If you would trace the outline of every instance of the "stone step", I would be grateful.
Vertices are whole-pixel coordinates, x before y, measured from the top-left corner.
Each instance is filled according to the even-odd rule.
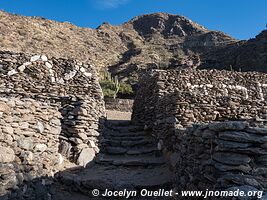
[[[147,156],[141,155],[143,156],[123,155],[113,155],[101,154],[95,159],[96,163],[103,164],[108,164],[118,166],[148,166],[150,165],[155,166],[162,165],[166,163],[164,158],[162,157],[151,156]]]
[[[126,154],[131,155],[145,154],[152,153],[160,153],[160,149],[159,151],[158,148],[155,146],[150,146],[152,147],[143,148],[135,149],[131,149],[126,152]]]
[[[133,148],[117,147],[107,146],[103,152],[104,152],[108,154],[117,154],[115,155],[121,154],[136,155],[143,154],[147,154],[159,152],[159,151],[155,145],[151,145],[147,146],[139,148]]]
[[[140,167],[130,167],[118,166],[110,165],[112,166],[104,165],[94,164],[88,168],[80,169],[67,170],[60,172],[57,177],[59,182],[66,185],[67,191],[71,190],[75,191],[79,191],[86,195],[91,195],[93,189],[98,189],[101,191],[105,191],[106,189],[113,190],[119,190],[123,189],[132,190],[146,189],[155,190],[165,188],[170,190],[173,186],[172,184],[174,175],[167,165],[156,166],[152,168]],[[87,199],[95,199],[95,197],[91,196],[92,197]],[[154,199],[153,197],[145,199]],[[139,197],[135,199],[140,199]],[[159,199],[163,199],[162,197]]]
[[[144,127],[138,126],[109,126],[108,129],[122,133],[127,132],[135,132],[144,131]]]
[[[117,132],[112,131],[108,132],[104,132],[104,135],[108,137],[109,136],[114,137],[112,136],[117,137],[132,137],[143,136],[147,136],[151,135],[147,132],[142,131],[134,132]]]
[[[113,136],[106,137],[105,135],[105,138],[101,139],[101,143],[104,144],[112,144],[112,143],[116,145],[118,144],[118,145],[122,142],[135,142],[147,140],[156,142],[155,138],[146,136],[142,136],[130,137],[111,137]]]
[[[119,126],[120,127],[131,126],[131,121],[129,120],[109,120],[106,122],[106,126],[109,127]]]
[[[128,151],[127,148],[119,147],[108,146],[104,148],[106,149],[102,151],[105,153],[112,154],[116,154],[114,155],[119,154],[124,154]]]
[[[118,140],[123,141],[121,140],[135,141],[142,140],[148,137],[148,136],[143,135],[131,136],[119,136],[115,135],[117,136],[107,135],[105,136],[104,136],[106,140]]]
[[[155,140],[153,139],[144,139],[142,140],[133,141],[123,140],[112,140],[104,142],[102,142],[102,145],[105,146],[122,147],[126,147],[143,146],[149,144],[155,144]]]

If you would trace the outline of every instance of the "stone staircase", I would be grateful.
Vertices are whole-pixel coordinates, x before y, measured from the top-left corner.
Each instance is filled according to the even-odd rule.
[[[60,173],[59,178],[60,182],[67,186],[67,188],[72,188],[73,191],[81,193],[93,199],[97,199],[92,196],[92,190],[97,189],[103,192],[107,189],[110,190],[122,190],[122,189],[139,191],[143,189],[157,190],[158,189],[172,189],[172,181],[173,175],[168,166],[161,152],[158,150],[156,141],[149,132],[144,131],[143,127],[132,125],[130,121],[108,120],[103,131],[103,138],[101,142],[101,147],[100,152],[93,162],[89,163],[85,169],[78,168],[72,169]],[[142,199],[144,198],[138,197],[135,199]],[[150,197],[149,199],[158,199],[156,198]],[[159,199],[169,199],[160,197]],[[100,198],[99,199],[105,199],[104,197]],[[113,197],[112,199],[117,199]]]
[[[130,121],[112,121],[108,121],[103,133],[104,138],[102,142],[102,147],[101,152],[96,160],[97,163],[102,164],[109,164],[119,166],[145,166],[143,167],[161,165],[165,164],[165,161],[157,147],[155,139],[149,133],[144,131],[143,127],[130,125]]]

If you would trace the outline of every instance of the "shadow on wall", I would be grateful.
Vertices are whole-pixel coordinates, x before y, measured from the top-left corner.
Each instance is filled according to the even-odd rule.
[[[267,131],[265,121],[258,121],[254,118],[247,120],[238,117],[246,114],[246,110],[233,118],[227,118],[223,112],[219,113],[215,106],[209,107],[209,104],[201,110],[193,110],[196,106],[180,100],[181,94],[175,92],[161,97],[157,99],[157,103],[149,107],[155,114],[152,121],[148,121],[146,125],[152,129],[158,140],[160,145],[168,159],[171,167],[176,173],[175,179],[176,191],[187,190],[208,191],[223,190],[234,191],[238,190],[246,192],[255,191],[255,197],[260,196],[267,195],[266,157]],[[194,94],[186,93],[186,99],[193,99],[197,102],[200,100]],[[225,107],[230,107],[231,101],[231,97],[223,97]],[[198,121],[199,117],[205,111],[206,121]]]
[[[52,175],[37,175],[43,170],[35,163],[17,163],[16,160],[12,162],[0,164],[1,179],[0,180],[0,200],[64,200],[89,199],[87,193],[91,193],[96,186],[95,184],[100,184],[99,181],[103,181],[103,185],[106,180],[98,180],[98,182],[84,183],[80,182],[84,176],[77,176],[76,173],[81,173],[87,169],[85,168],[92,168],[88,175],[94,176],[98,167],[95,166],[98,154],[102,150],[100,144],[97,148],[99,152],[95,152],[94,149],[87,146],[79,152],[75,152],[76,148],[75,143],[68,143],[71,145],[70,149],[72,157],[65,158],[65,162],[59,158],[49,158],[52,159],[59,159],[58,164],[54,166]],[[101,136],[101,132],[99,132],[99,136],[94,138],[100,141]],[[77,165],[68,161],[75,161],[82,166]],[[58,150],[61,151],[60,146],[62,147],[62,138]],[[100,124],[106,119],[100,119]],[[70,130],[76,131],[75,127]],[[105,177],[105,173],[100,176]],[[31,176],[34,172],[35,176]],[[53,141],[53,138],[49,139]],[[64,139],[63,142],[67,142]]]
[[[230,191],[243,191],[247,194],[254,191],[256,192],[255,198],[250,199],[257,199],[257,195],[263,195],[264,191],[267,197],[267,187],[266,174],[264,171],[266,164],[265,160],[266,156],[266,146],[267,142],[266,138],[267,132],[267,128],[250,127],[247,122],[235,121],[226,121],[222,122],[214,122],[206,124],[196,125],[190,128],[184,129],[176,129],[174,139],[176,142],[173,146],[174,153],[171,158],[173,162],[176,173],[176,185],[179,190],[186,190],[213,191],[217,190]],[[242,196],[237,199],[243,199]]]
[[[172,182],[164,182],[164,180],[162,185],[156,181],[152,184],[142,183],[147,181],[144,179],[151,176],[152,180],[155,175],[153,171],[148,174],[144,173],[139,173],[143,170],[150,171],[150,168],[142,167],[133,167],[130,169],[127,167],[119,167],[117,164],[113,166],[108,164],[108,160],[101,161],[101,155],[99,154],[86,164],[86,168],[79,166],[71,167],[63,170],[55,174],[54,177],[43,176],[35,178],[22,184],[7,190],[3,197],[1,195],[0,200],[68,200],[103,199],[103,197],[97,198],[93,196],[93,190],[98,189],[101,195],[106,189],[113,191],[118,190],[127,189],[127,191],[138,191],[142,189],[158,190],[158,187],[163,188],[172,188]],[[16,176],[13,171],[13,175],[4,176],[6,185],[10,184],[10,187],[14,183],[12,177]],[[110,127],[106,123],[105,129],[106,127],[109,131],[103,131],[101,135],[107,134],[107,137],[110,133]],[[100,145],[100,152],[103,153],[108,152],[104,145]],[[110,120],[115,124],[121,124],[122,120]],[[109,199],[114,199],[114,197],[110,197]],[[8,168],[4,171],[8,172]],[[160,175],[162,175],[162,171],[160,171]],[[136,185],[132,183],[140,183]],[[6,166],[9,167],[8,163]],[[108,141],[103,141],[104,143]]]
[[[74,162],[84,167],[94,159],[100,148],[101,132],[105,120],[104,116],[100,117],[94,108],[93,104],[90,100],[82,99],[76,96],[65,97],[53,99],[53,98],[44,99],[36,97],[36,99],[26,98],[14,98],[10,97],[0,97],[0,147],[1,151],[0,160],[0,196],[5,194],[11,192],[11,196],[7,195],[0,198],[1,199],[50,199],[45,197],[49,188],[54,189],[54,186],[49,187],[53,182],[51,177],[59,171],[76,165],[70,162]],[[64,164],[62,155],[66,158]]]
[[[59,153],[60,153],[71,161],[83,166],[86,161],[84,157],[88,160],[93,159],[90,156],[94,157],[95,153],[99,152],[98,146],[101,137],[100,133],[102,128],[103,128],[104,118],[99,117],[91,105],[91,102],[85,98],[81,98],[74,96],[67,97],[61,98],[61,106],[59,110],[61,112],[62,118],[61,122],[62,130],[60,136],[59,135],[60,140]]]
[[[88,196],[81,194],[77,189],[78,185],[75,186],[71,181],[63,183],[60,181],[61,173],[66,173],[67,174],[83,170],[85,168],[76,166],[78,167],[73,167],[58,173],[53,177],[44,176],[36,178],[30,181],[28,181],[12,189],[9,189],[4,195],[3,192],[0,196],[0,200],[74,200],[79,199],[83,200],[88,199]],[[15,180],[10,180],[5,184],[10,184],[11,187],[14,181]],[[95,163],[92,160],[89,165]],[[9,177],[12,174],[8,174]],[[3,175],[6,176],[6,174]]]

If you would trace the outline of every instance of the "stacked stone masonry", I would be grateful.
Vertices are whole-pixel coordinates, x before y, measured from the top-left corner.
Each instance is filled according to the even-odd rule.
[[[144,125],[147,129],[152,129],[159,142],[158,146],[163,149],[169,157],[171,162],[177,173],[177,177],[182,177],[177,181],[177,185],[181,184],[182,189],[191,188],[190,185],[200,189],[199,185],[205,186],[202,180],[206,180],[209,187],[215,184],[216,188],[228,188],[237,185],[250,186],[267,191],[266,183],[264,180],[266,173],[266,165],[260,164],[254,160],[260,156],[263,164],[266,160],[266,130],[267,114],[267,74],[252,72],[246,72],[248,73],[211,70],[154,70],[142,77],[141,84],[134,103],[132,119],[134,123]],[[209,126],[223,126],[222,130],[213,129],[206,125],[200,125],[213,122],[217,120],[219,124]],[[231,121],[236,121],[243,128],[226,128],[231,125]],[[211,168],[209,163],[203,167],[203,162],[209,159],[220,163],[213,163]],[[197,130],[198,135],[191,129],[197,125],[200,126]],[[224,163],[223,159],[228,160],[224,158],[229,156],[229,163]],[[242,159],[247,160],[247,163],[238,163]],[[243,173],[249,176],[241,178]],[[211,176],[206,178],[202,176],[204,174]],[[229,180],[224,179],[227,175]],[[234,173],[230,177],[230,172]],[[210,177],[212,181],[207,181]],[[252,182],[246,182],[245,179]],[[206,135],[210,132],[210,136]],[[216,168],[217,171],[212,170]]]
[[[267,128],[249,127],[248,123],[235,121],[229,122],[215,122],[205,125],[199,125],[185,129],[177,129],[173,137],[176,142],[172,147],[176,153],[171,156],[172,165],[175,168],[176,176],[177,189],[184,190],[199,190],[203,191],[210,190],[234,190],[239,189],[246,192],[251,191],[263,191],[267,192],[267,161],[266,157],[267,153]]]
[[[248,121],[251,126],[265,126],[267,121],[267,74],[252,72],[245,72],[247,73],[212,70],[153,70],[150,74],[145,75],[141,81],[141,85],[134,102],[132,119],[134,123],[147,125],[148,128],[153,128],[154,132],[158,134],[159,140],[166,140],[176,128],[187,127],[197,123],[205,123],[215,121],[235,120]]]
[[[106,98],[105,101],[105,105],[106,109],[111,110],[115,110],[125,112],[132,112],[133,105],[134,101],[133,99],[120,99]]]
[[[17,185],[21,185],[25,181],[30,181],[38,177],[47,175],[52,177],[57,168],[63,161],[63,157],[58,152],[59,140],[59,136],[61,132],[61,126],[60,119],[61,113],[56,109],[56,105],[48,104],[31,99],[5,98],[0,98],[0,170],[1,174],[0,189],[0,196],[6,194],[8,189],[14,189]]]
[[[245,72],[247,73],[212,70],[155,70],[142,78],[140,89],[138,92],[134,106],[133,119],[136,123],[142,123],[150,126],[157,123],[176,122],[182,127],[186,127],[193,123],[200,122],[231,120],[246,120],[264,124],[267,120],[267,74],[254,72]]]
[[[51,176],[58,168],[58,163],[61,163],[64,158],[77,163],[84,166],[93,159],[95,155],[99,150],[100,133],[105,116],[106,118],[103,96],[95,70],[89,65],[71,60],[53,58],[49,58],[44,55],[26,55],[22,53],[0,52],[0,144],[1,152],[6,152],[0,155],[0,163],[1,179],[0,183],[2,190],[0,194],[5,193],[4,191],[14,187],[22,181],[46,175]]]

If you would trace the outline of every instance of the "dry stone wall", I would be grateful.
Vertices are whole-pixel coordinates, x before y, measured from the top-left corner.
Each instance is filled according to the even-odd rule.
[[[0,92],[7,95],[13,94],[27,96],[32,96],[57,97],[72,95],[86,95],[97,100],[101,99],[101,91],[97,81],[96,73],[92,67],[86,64],[74,61],[75,60],[57,59],[53,58],[49,59],[44,55],[40,56],[40,55],[31,56],[22,54],[16,54],[8,52],[0,52],[0,61],[1,83]]]
[[[103,125],[104,119],[104,113],[100,114],[105,111],[103,105],[102,108],[104,110],[99,110],[97,102],[93,99],[85,96],[85,97],[70,96],[68,97],[61,97],[61,105],[59,110],[62,115],[62,124],[61,122],[62,129],[62,133],[60,136],[60,141],[61,139],[59,150],[61,154],[73,161],[77,161],[77,164],[84,166],[87,164],[88,160],[93,159],[95,154],[99,152],[99,148],[101,136],[100,133]],[[84,160],[83,156],[80,156],[83,151],[83,154],[87,152],[90,157]]]
[[[200,122],[207,122],[217,120],[248,120],[263,123],[267,121],[267,74],[262,73],[250,72],[245,73],[213,70],[168,70],[164,71],[156,70],[144,77],[141,87],[137,95],[134,107],[133,120],[140,123],[151,124],[163,117],[159,116],[167,113],[176,117],[176,121],[182,126],[185,127],[193,123]]]
[[[172,163],[176,173],[177,190],[199,190],[203,191],[210,190],[228,190],[255,191],[263,191],[267,192],[267,164],[266,160],[267,150],[267,128],[263,128],[249,127],[248,123],[233,121],[231,122],[216,122],[205,125],[200,125],[185,129],[177,129],[173,139],[177,142],[173,143],[174,153],[171,157]]]
[[[61,125],[60,121],[61,113],[56,109],[56,105],[41,102],[31,99],[21,98],[1,98],[0,99],[0,170],[1,174],[0,189],[0,196],[6,194],[9,189],[13,189],[20,185],[25,181],[30,181],[38,177],[47,175],[51,176],[55,173],[57,168],[63,161],[63,157],[58,152],[59,140],[59,136],[61,132]]]
[[[177,188],[198,190],[213,189],[223,189],[237,187],[242,187],[244,190],[254,189],[267,191],[266,178],[266,153],[267,87],[267,74],[252,72],[247,73],[237,72],[197,70],[154,70],[144,76],[134,103],[132,119],[134,123],[144,125],[148,129],[152,129],[159,142],[158,147],[164,150],[177,174]],[[214,125],[212,121],[218,121]]]
[[[1,179],[0,184],[2,189],[1,194],[25,180],[46,175],[51,176],[51,173],[58,170],[58,165],[64,158],[84,166],[94,158],[99,149],[100,132],[106,115],[102,91],[98,81],[96,72],[91,66],[71,60],[50,58],[44,55],[26,55],[22,53],[0,52],[0,148],[6,153],[0,154],[0,163]]]
[[[125,112],[132,112],[133,105],[134,101],[133,99],[121,99],[115,98],[117,99],[110,98],[106,98],[105,101],[105,105],[106,109],[111,110],[115,110]]]
[[[188,127],[195,123],[199,123],[215,121],[236,120],[249,121],[251,125],[266,125],[267,119],[267,74],[262,73],[250,72],[245,73],[224,71],[210,70],[154,70],[142,78],[140,89],[137,94],[134,105],[132,118],[135,123],[143,124],[157,132],[160,139],[164,139],[173,133],[171,132],[180,127]]]

